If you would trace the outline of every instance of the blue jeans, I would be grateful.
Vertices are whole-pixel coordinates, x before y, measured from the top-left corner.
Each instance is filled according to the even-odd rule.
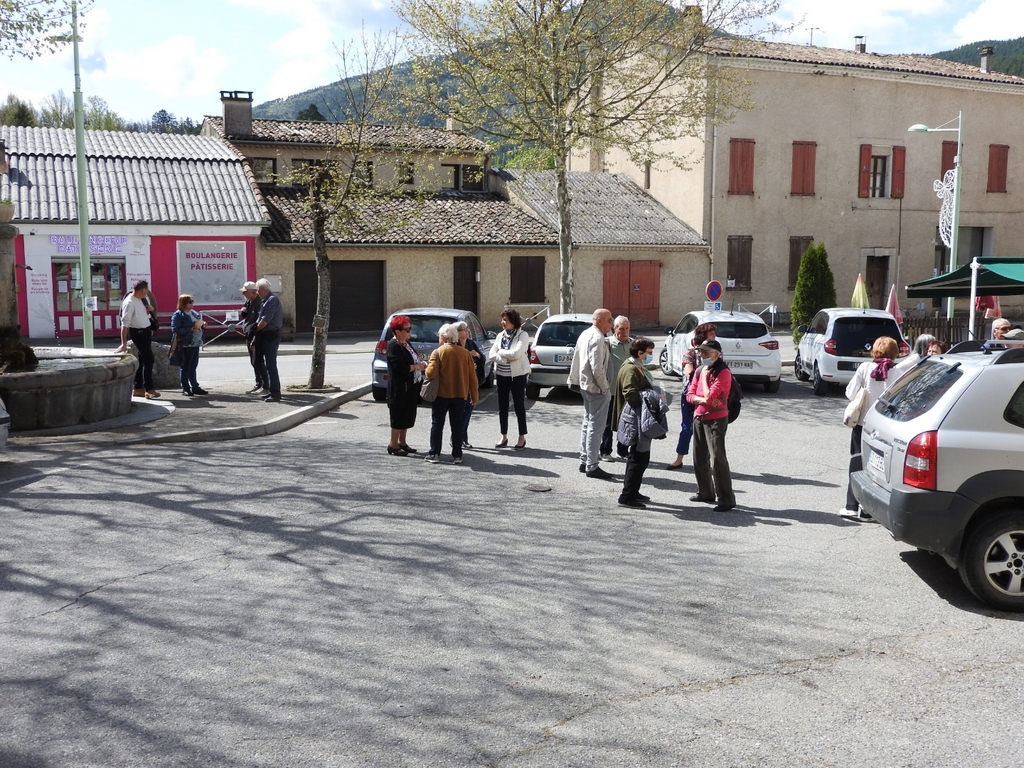
[[[181,347],[180,352],[182,360],[179,377],[181,387],[183,392],[191,392],[198,388],[197,377],[197,369],[199,358],[200,347],[198,346],[185,346]]]
[[[581,428],[580,445],[580,463],[585,464],[588,471],[599,467],[601,439],[607,422],[607,414],[611,399],[610,392],[597,394],[582,390],[581,394],[583,398],[584,412]]]
[[[269,387],[270,395],[274,397],[280,397],[281,389],[277,363],[278,352],[280,343],[280,329],[260,332],[257,344],[262,343],[262,351],[269,382],[264,385]]]
[[[688,456],[693,430],[693,417],[694,409],[692,405],[685,400],[685,393],[681,403],[682,419],[680,433],[677,444],[676,453],[681,456]]]
[[[462,456],[462,443],[455,437],[463,435],[463,426],[462,422],[466,399],[458,398],[447,398],[437,397],[432,404],[432,417],[429,442],[431,454],[440,455],[441,451],[443,432],[446,416],[450,425],[452,437],[452,456],[458,458]]]

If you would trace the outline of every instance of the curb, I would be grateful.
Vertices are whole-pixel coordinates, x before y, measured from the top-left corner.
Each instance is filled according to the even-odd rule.
[[[359,398],[371,392],[372,384],[368,383],[353,390],[346,391],[264,422],[244,427],[228,427],[206,430],[198,430],[115,440],[103,444],[126,445],[223,441],[245,439],[271,435],[286,431],[343,404]]]

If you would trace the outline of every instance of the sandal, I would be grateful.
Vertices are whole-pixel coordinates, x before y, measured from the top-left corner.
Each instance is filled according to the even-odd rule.
[[[495,448],[503,448],[507,447],[508,444],[507,437],[500,442],[496,444],[495,443]]]

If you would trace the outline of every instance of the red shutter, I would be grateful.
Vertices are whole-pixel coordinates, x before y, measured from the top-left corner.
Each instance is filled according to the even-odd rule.
[[[905,180],[905,176],[906,150],[904,146],[894,146],[892,152],[891,198],[900,199],[904,198]]]
[[[753,194],[754,139],[730,139],[729,193],[730,194]]]
[[[871,186],[871,167],[872,145],[863,143],[860,147],[859,178],[858,185],[858,197],[862,198],[866,198],[870,196]]]
[[[816,142],[793,142],[793,158],[791,184],[791,195],[798,196],[814,196],[815,174]]]
[[[989,151],[988,183],[987,188],[987,192],[1006,193],[1008,153],[1009,146],[1003,145],[990,145]]]
[[[940,178],[944,178],[947,171],[952,170],[955,164],[954,162],[957,152],[957,141],[943,141],[942,146],[942,165],[940,173]]]

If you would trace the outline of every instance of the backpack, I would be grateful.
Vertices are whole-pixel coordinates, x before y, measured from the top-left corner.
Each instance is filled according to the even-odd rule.
[[[733,377],[727,404],[728,410],[728,423],[733,423],[738,417],[741,411],[743,394],[741,384]]]

